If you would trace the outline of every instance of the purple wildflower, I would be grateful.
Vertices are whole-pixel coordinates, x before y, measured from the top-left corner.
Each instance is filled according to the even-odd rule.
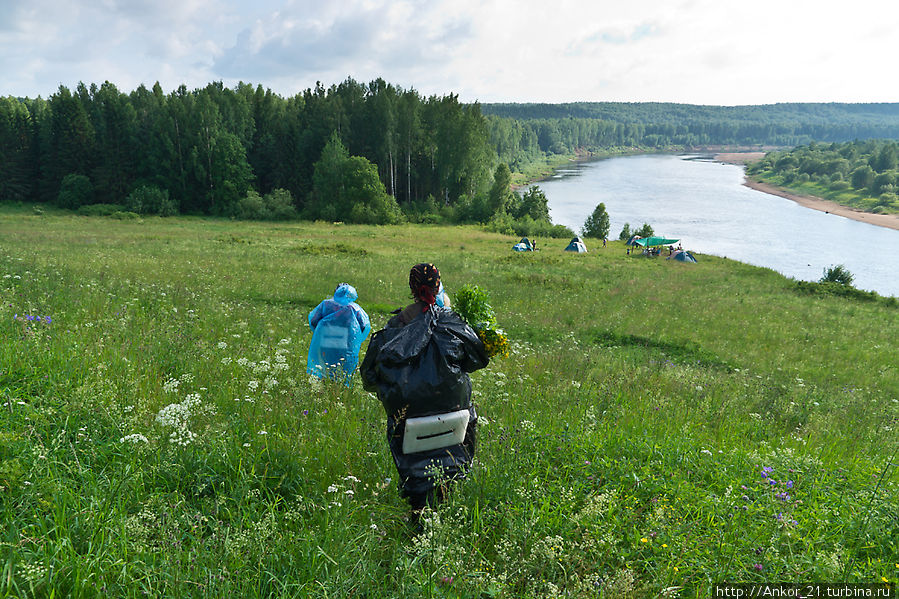
[[[302,413],[303,413],[304,417],[305,416],[309,414],[309,410],[308,409],[304,409]]]
[[[793,482],[792,480],[788,480],[785,484],[786,488],[790,489],[793,488],[794,483]]]
[[[758,563],[753,566],[753,568],[757,571],[761,571],[763,570],[763,566],[760,564]]]

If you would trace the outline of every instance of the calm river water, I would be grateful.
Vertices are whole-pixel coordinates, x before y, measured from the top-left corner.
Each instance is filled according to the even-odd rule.
[[[721,256],[772,269],[794,279],[818,281],[827,267],[841,263],[855,276],[854,287],[899,297],[899,231],[867,224],[803,207],[790,200],[750,189],[742,185],[744,178],[743,167],[719,163],[698,156],[642,155],[579,163],[557,171],[554,178],[537,183],[547,196],[553,222],[566,225],[578,233],[586,219],[601,201],[605,204],[611,223],[610,238],[616,239],[625,222],[633,229],[649,223],[657,235],[680,239],[684,248],[696,252]],[[594,249],[588,239],[588,250]]]

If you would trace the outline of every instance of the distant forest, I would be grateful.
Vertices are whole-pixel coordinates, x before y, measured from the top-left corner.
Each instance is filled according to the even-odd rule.
[[[498,230],[522,231],[521,222],[550,227],[545,199],[536,194],[524,199],[508,190],[509,175],[556,156],[692,149],[717,146],[790,147],[811,142],[844,142],[866,138],[899,139],[899,104],[781,104],[766,106],[726,107],[644,103],[506,104],[465,104],[455,94],[425,97],[379,79],[366,84],[350,79],[327,88],[320,85],[286,98],[260,86],[242,83],[231,89],[216,81],[194,91],[182,86],[166,94],[158,84],[125,93],[109,83],[61,87],[49,99],[0,97],[0,201],[40,202],[75,209],[98,205],[147,214],[203,214],[253,218],[306,218],[380,223],[413,220],[432,222],[499,222]]]

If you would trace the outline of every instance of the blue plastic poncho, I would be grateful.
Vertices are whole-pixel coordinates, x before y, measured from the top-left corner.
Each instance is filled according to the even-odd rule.
[[[358,296],[356,290],[349,284],[340,284],[335,292],[334,297],[323,301],[309,314],[308,320],[313,333],[307,360],[307,372],[322,378],[326,376],[335,380],[341,380],[350,387],[352,376],[358,364],[358,357],[361,346],[371,329],[369,317],[363,309],[354,302]]]

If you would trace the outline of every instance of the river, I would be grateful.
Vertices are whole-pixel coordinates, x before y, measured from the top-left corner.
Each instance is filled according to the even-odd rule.
[[[566,225],[578,233],[585,220],[600,202],[605,204],[611,223],[610,238],[616,239],[625,222],[634,230],[649,222],[656,235],[680,239],[684,248],[700,254],[712,254],[772,269],[796,280],[818,281],[827,267],[842,264],[854,275],[853,286],[888,296],[899,296],[899,231],[856,221],[804,207],[790,200],[751,189],[743,185],[744,171],[742,166],[721,163],[703,156],[641,155],[577,163],[557,170],[554,177],[536,184],[546,193],[553,223]]]

